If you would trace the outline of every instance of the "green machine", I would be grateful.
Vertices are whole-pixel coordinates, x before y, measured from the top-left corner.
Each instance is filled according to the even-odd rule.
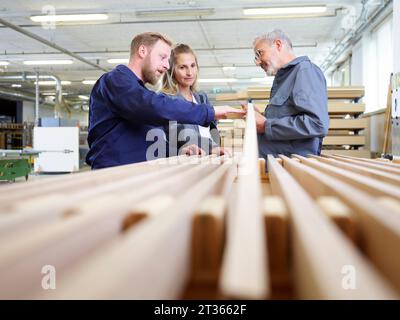
[[[38,156],[39,152],[32,150],[8,150],[0,149],[0,180],[11,181],[15,181],[16,178],[21,177],[25,177],[26,180],[28,180],[28,176],[31,171],[32,165],[31,166],[33,157]]]

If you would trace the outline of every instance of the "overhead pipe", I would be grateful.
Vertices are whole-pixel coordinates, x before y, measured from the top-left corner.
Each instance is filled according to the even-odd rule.
[[[356,27],[354,27],[345,34],[336,45],[330,52],[324,62],[322,63],[321,68],[323,72],[326,72],[332,65],[350,46],[358,41],[362,37],[362,33],[374,22],[378,19],[385,10],[392,4],[392,0],[385,0],[368,18],[368,8],[367,10],[368,0],[362,0],[363,7],[361,13],[355,24]]]
[[[103,71],[108,72],[108,70],[82,57],[50,41],[20,27],[5,20],[1,18],[0,19],[0,23],[7,27],[27,36],[46,45],[55,49],[78,60],[95,68]]]

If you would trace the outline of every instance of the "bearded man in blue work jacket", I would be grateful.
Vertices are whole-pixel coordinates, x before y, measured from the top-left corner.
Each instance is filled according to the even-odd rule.
[[[263,114],[256,112],[256,124],[258,135],[258,143],[260,156],[266,159],[268,154],[276,155],[281,154],[286,155],[297,154],[305,156],[309,154],[320,155],[323,138],[328,133],[329,121],[327,102],[327,90],[326,81],[322,71],[305,56],[295,57],[291,40],[280,30],[275,30],[271,32],[256,38],[253,43],[256,65],[261,67],[268,76],[275,76],[271,90],[269,103]]]
[[[173,99],[164,94],[158,94],[146,88],[144,84],[149,83],[155,85],[168,68],[172,42],[159,33],[146,32],[138,35],[132,39],[129,66],[119,65],[111,71],[101,76],[94,86],[90,98],[88,143],[90,149],[85,160],[94,169],[116,166],[150,160],[147,151],[155,140],[149,140],[148,133],[155,130],[162,132],[163,128],[170,121],[208,126],[213,120],[226,118],[228,113],[243,113],[243,111],[225,106],[215,109],[210,105],[204,104],[196,104],[180,99]],[[165,152],[159,152],[158,157],[166,156]],[[157,138],[162,140],[160,133]]]

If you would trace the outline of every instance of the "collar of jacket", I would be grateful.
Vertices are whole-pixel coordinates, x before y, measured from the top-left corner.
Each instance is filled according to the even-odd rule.
[[[304,61],[310,61],[310,59],[306,56],[301,56],[299,57],[298,57],[294,59],[282,67],[281,69],[285,69],[288,68],[292,66],[294,66]]]
[[[125,74],[137,81],[140,85],[145,86],[144,82],[129,68],[125,65],[119,65],[115,67],[116,70]]]

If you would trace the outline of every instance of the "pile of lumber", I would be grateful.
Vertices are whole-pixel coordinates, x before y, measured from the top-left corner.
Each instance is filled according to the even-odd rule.
[[[368,126],[368,120],[361,117],[366,107],[364,103],[359,102],[364,95],[364,87],[328,87],[328,111],[330,119],[329,131],[323,142],[323,150],[324,154],[337,154],[360,157],[370,158],[370,152],[366,147],[366,138],[364,134]],[[251,87],[246,90],[233,94],[221,94],[216,97],[216,101],[242,101],[251,99],[260,112],[264,111],[267,105],[270,94],[270,88],[260,87]],[[227,144],[231,143],[233,148],[241,143],[237,137],[233,143],[228,139]],[[224,135],[228,130],[227,126],[224,126]],[[235,123],[231,128],[232,130],[239,125]],[[229,137],[233,133],[228,133]]]
[[[41,299],[169,299],[183,298],[216,299],[224,298],[259,299],[399,299],[400,292],[400,165],[388,161],[357,158],[347,156],[273,157],[259,160],[253,110],[248,115],[241,157],[176,157],[0,187],[0,299],[36,298]]]

